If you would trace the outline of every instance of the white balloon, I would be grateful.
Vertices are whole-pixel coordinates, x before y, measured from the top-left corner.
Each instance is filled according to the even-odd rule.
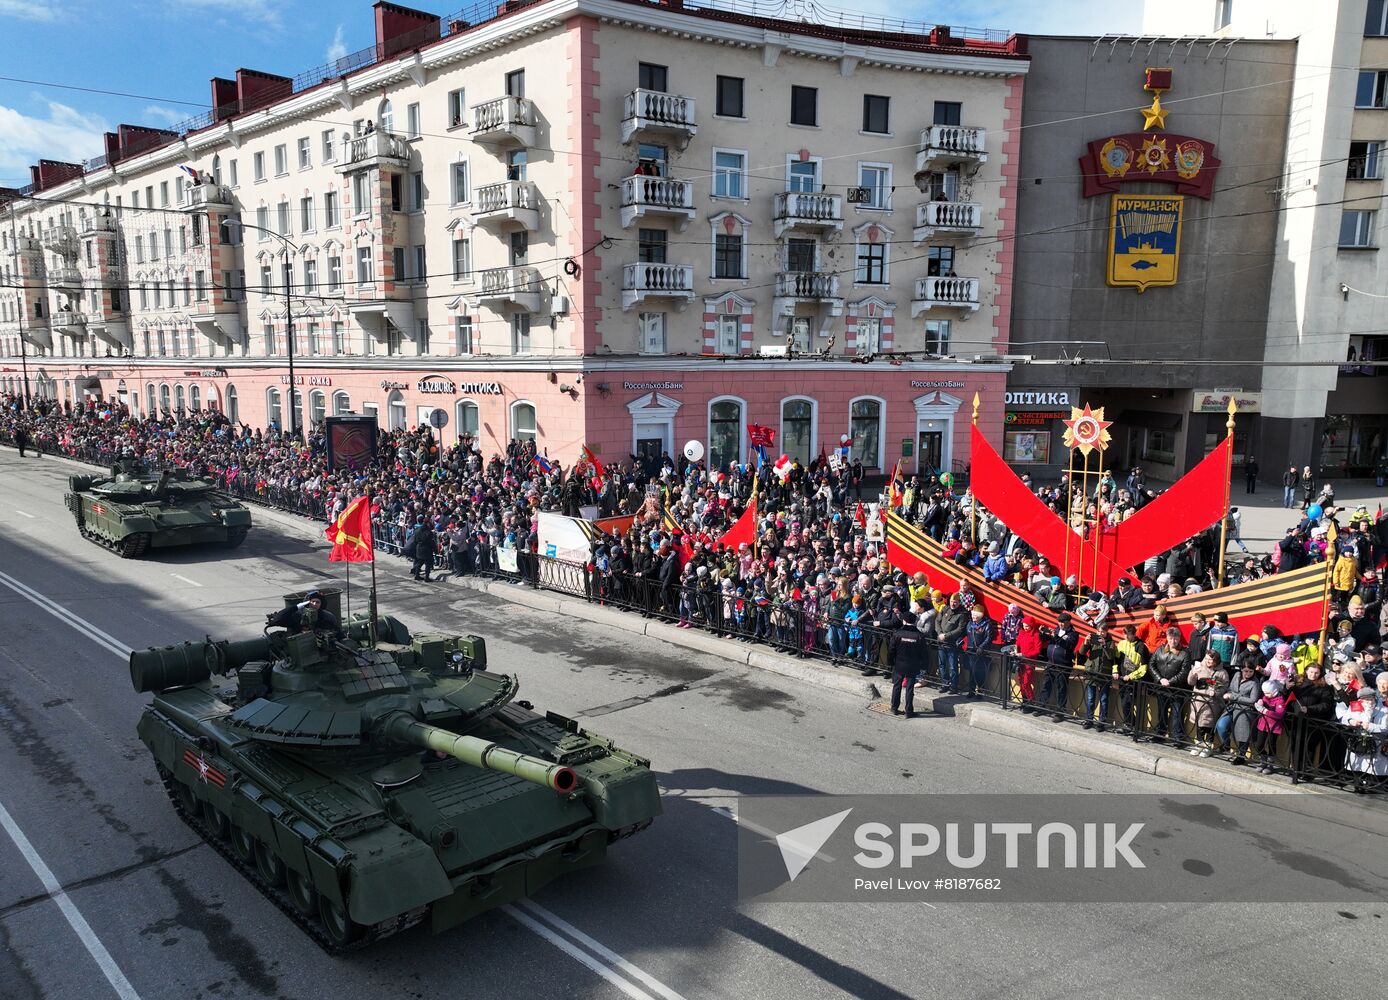
[[[697,462],[703,458],[705,452],[703,444],[697,440],[690,440],[685,445],[683,449],[684,457],[691,462]]]

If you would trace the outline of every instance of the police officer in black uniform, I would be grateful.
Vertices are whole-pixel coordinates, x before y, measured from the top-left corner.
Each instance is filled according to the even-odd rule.
[[[905,697],[905,715],[907,719],[914,718],[914,690],[919,675],[925,664],[927,649],[925,638],[915,627],[915,615],[909,612],[902,616],[902,620],[892,637],[895,648],[892,671],[892,691],[890,705],[893,716],[901,714],[900,705],[903,690]]]
[[[324,609],[321,592],[314,590],[307,593],[303,602],[294,607],[288,607],[268,617],[267,627],[281,627],[293,633],[324,631],[340,633],[342,625],[336,615]]]

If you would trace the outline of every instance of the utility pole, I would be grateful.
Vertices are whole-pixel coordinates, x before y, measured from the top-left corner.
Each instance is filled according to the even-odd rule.
[[[297,439],[299,435],[298,422],[298,395],[295,382],[294,367],[295,336],[293,323],[291,290],[292,258],[286,253],[283,271],[287,329],[287,350],[289,387],[288,398],[290,413],[290,436]]]
[[[19,319],[18,323],[22,373],[22,390],[23,410],[29,410],[31,403],[27,365],[27,352],[24,334],[24,324],[26,308],[23,292],[25,288],[25,282],[21,269],[15,217],[14,202],[9,205],[11,241],[16,263],[15,268],[19,291],[18,314]]]

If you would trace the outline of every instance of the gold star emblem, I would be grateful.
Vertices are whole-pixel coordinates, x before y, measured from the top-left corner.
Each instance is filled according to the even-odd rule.
[[[1107,429],[1113,423],[1104,420],[1104,406],[1093,411],[1087,403],[1083,409],[1071,406],[1072,414],[1070,419],[1062,421],[1066,428],[1062,438],[1067,448],[1080,450],[1086,457],[1096,448],[1102,452],[1106,450],[1111,440],[1111,436]]]
[[[1153,98],[1151,106],[1138,112],[1144,117],[1144,130],[1159,129],[1164,129],[1166,116],[1170,112],[1162,107],[1159,92]]]

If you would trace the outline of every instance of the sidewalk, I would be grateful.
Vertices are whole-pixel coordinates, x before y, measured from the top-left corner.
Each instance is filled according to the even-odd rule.
[[[1302,518],[1300,489],[1293,509],[1282,508],[1282,487],[1260,483],[1256,495],[1246,495],[1244,481],[1241,476],[1234,482],[1230,497],[1231,505],[1238,508],[1242,516],[1242,539],[1252,552],[1259,555],[1269,553],[1273,545],[1284,537],[1287,528],[1296,524]],[[1349,515],[1357,504],[1365,504],[1372,515],[1380,502],[1388,508],[1388,487],[1377,487],[1373,479],[1335,480],[1336,508],[1348,508],[1338,519],[1342,526],[1348,524]],[[1230,558],[1238,553],[1237,545],[1230,538]]]

